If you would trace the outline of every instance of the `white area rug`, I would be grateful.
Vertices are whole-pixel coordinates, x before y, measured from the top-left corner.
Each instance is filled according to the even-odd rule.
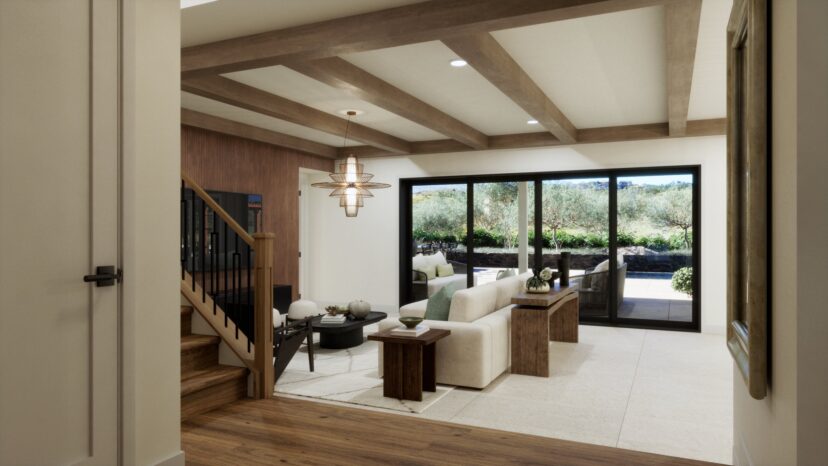
[[[449,386],[438,386],[436,392],[423,392],[423,401],[400,400],[383,396],[383,380],[378,377],[377,368],[378,343],[374,341],[366,341],[361,345],[354,348],[339,350],[322,349],[315,345],[315,371],[310,373],[307,349],[304,345],[291,361],[285,372],[276,383],[275,393],[367,406],[408,413],[421,413],[449,393],[454,388]]]

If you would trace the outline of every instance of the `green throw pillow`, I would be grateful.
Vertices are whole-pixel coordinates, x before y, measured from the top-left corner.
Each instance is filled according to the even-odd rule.
[[[448,320],[449,313],[452,297],[456,289],[456,284],[447,284],[428,299],[426,310],[424,317],[427,320],[444,321]]]
[[[436,269],[438,278],[439,277],[445,277],[454,275],[454,270],[452,264],[440,264],[442,265],[437,265]]]
[[[425,266],[413,269],[415,270],[422,273],[426,274],[428,279],[431,280],[437,278],[437,271],[436,266],[432,265],[430,266]]]

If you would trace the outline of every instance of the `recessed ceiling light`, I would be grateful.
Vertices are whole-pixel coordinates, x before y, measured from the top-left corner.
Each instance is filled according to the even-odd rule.
[[[538,121],[534,119],[531,119],[527,121],[527,124],[532,125],[534,125],[538,124]]]
[[[349,116],[349,112],[354,112],[353,115],[361,115],[365,113],[364,111],[355,109],[341,109],[343,110],[338,110],[337,113],[344,116]]]
[[[183,9],[200,5],[213,2],[217,0],[181,0],[180,3],[181,9]]]
[[[454,67],[463,67],[467,65],[467,63],[465,60],[461,59],[457,58],[459,59],[454,59],[450,61],[450,65]]]

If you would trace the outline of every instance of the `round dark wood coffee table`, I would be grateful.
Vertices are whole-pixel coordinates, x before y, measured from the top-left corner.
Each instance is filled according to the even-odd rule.
[[[358,346],[363,343],[363,327],[380,321],[387,317],[387,313],[371,311],[365,319],[358,320],[350,318],[341,324],[321,324],[321,316],[314,318],[312,322],[313,331],[320,333],[320,347],[328,349],[343,349]]]

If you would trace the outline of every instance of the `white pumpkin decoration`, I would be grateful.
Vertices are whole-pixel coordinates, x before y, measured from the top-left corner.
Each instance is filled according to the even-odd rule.
[[[371,309],[370,303],[360,300],[355,300],[350,302],[348,307],[350,312],[355,318],[360,319],[364,319],[370,313]]]

